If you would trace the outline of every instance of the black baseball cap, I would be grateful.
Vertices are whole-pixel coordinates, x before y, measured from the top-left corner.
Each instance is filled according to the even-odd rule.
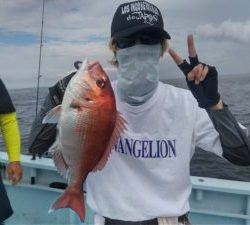
[[[148,34],[152,32],[152,35],[158,35],[163,38],[169,39],[171,38],[167,31],[164,30],[164,25],[162,16],[160,10],[154,5],[146,1],[135,1],[121,4],[117,9],[113,17],[111,28],[111,38],[119,38],[128,37],[134,34],[139,33],[143,33],[144,31]]]

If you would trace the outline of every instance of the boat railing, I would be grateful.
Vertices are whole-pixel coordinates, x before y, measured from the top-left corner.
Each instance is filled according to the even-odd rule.
[[[60,209],[48,215],[48,211],[52,203],[58,198],[66,184],[66,180],[57,172],[55,167],[51,158],[37,158],[33,161],[31,155],[21,155],[21,159],[24,170],[24,175],[21,183],[16,186],[11,186],[5,177],[5,169],[7,162],[7,154],[4,152],[0,152],[0,163],[2,164],[1,171],[12,204],[15,212],[11,218],[6,223],[6,225],[11,224],[81,224],[77,215],[69,209]],[[193,188],[190,198],[190,217],[193,225],[211,224],[222,225],[250,225],[250,182],[245,182],[193,176],[191,178]],[[87,207],[87,216],[84,224],[88,225],[93,224],[93,212]]]

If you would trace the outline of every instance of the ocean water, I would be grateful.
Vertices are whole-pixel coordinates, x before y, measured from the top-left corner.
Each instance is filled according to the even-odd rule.
[[[250,73],[249,75],[221,76],[219,79],[219,90],[223,100],[230,108],[236,119],[250,130]],[[246,181],[250,181],[250,167],[242,167],[236,166],[213,154],[199,149],[198,148],[191,162],[191,175],[235,180]],[[32,123],[35,117],[36,95],[36,88],[28,88],[24,89],[20,89],[10,90],[11,97],[16,107],[22,140],[22,153],[28,154],[27,150],[29,135]],[[179,87],[187,88],[184,79],[170,79],[165,81]],[[41,87],[39,93],[39,108],[41,105],[45,97],[48,93],[48,87]],[[0,149],[4,150],[2,139],[0,139]]]

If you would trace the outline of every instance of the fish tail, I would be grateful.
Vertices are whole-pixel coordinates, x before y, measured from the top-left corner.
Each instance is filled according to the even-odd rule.
[[[60,197],[58,198],[49,211],[49,213],[58,209],[63,208],[70,208],[76,212],[79,216],[82,222],[84,222],[85,218],[85,212],[84,195],[82,191],[80,191],[73,187],[68,187]]]

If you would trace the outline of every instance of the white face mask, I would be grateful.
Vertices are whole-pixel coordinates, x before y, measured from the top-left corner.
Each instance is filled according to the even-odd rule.
[[[128,48],[118,50],[116,56],[119,64],[118,71],[119,72],[118,77],[117,89],[120,99],[132,105],[138,105],[143,103],[147,101],[154,93],[158,85],[159,78],[158,69],[159,57],[160,59],[161,46],[160,44],[152,45],[143,45],[139,44]]]

